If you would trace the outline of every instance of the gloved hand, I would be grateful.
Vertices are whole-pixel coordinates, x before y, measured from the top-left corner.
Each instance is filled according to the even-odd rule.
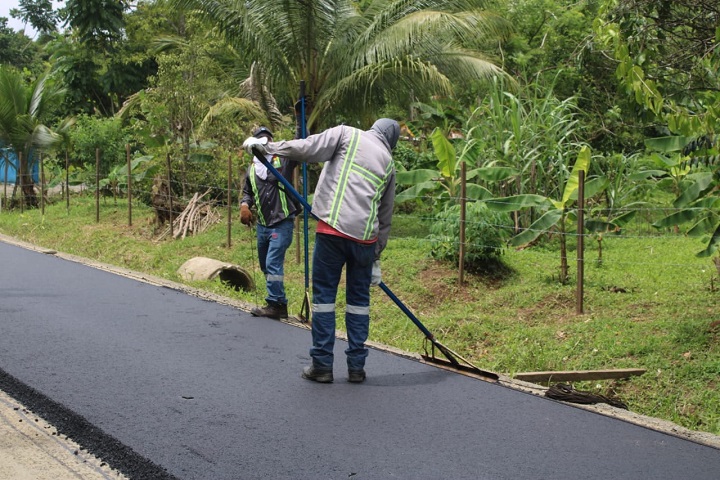
[[[241,203],[240,213],[240,217],[241,223],[245,225],[250,226],[252,222],[252,213],[248,205],[243,203],[242,205]]]
[[[380,262],[379,260],[375,260],[373,264],[372,270],[371,283],[372,286],[378,286],[381,282],[382,281],[381,274]]]
[[[265,155],[266,153],[265,145],[266,145],[268,141],[267,137],[263,137],[259,138],[254,137],[250,137],[245,140],[243,144],[243,149],[247,152],[252,156],[254,155],[253,149],[258,150],[260,154]]]

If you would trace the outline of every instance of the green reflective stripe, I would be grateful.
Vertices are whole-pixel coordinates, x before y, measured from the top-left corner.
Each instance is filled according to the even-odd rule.
[[[278,186],[279,193],[279,197],[284,217],[286,217],[289,215],[288,200],[287,194],[284,189]],[[273,166],[279,170],[282,166],[282,160],[277,156],[273,156]]]
[[[283,213],[286,218],[289,214],[288,204],[288,200],[286,192],[285,192],[283,187],[281,190],[279,186],[278,188],[280,189],[279,196],[282,208]]]
[[[365,178],[377,187],[383,184],[383,179],[372,172],[356,164],[352,168],[354,172],[355,172]]]
[[[288,215],[290,215],[290,210],[288,207],[288,195],[286,191],[285,192],[285,187],[278,186],[278,190],[281,192],[277,195],[280,197],[280,203],[282,206],[283,211],[283,215],[287,218]],[[273,166],[278,170],[282,169],[282,161],[276,154],[273,158]]]
[[[255,164],[253,163],[250,168],[249,175],[250,180],[253,191],[253,196],[255,200],[256,208],[258,215],[258,220],[261,225],[265,225],[266,221],[262,213],[260,201],[259,192],[256,180],[255,169]]]
[[[345,158],[343,160],[343,165],[341,174],[338,183],[333,201],[331,206],[331,210],[329,218],[329,224],[333,227],[337,227],[338,218],[349,176],[352,168],[359,144],[359,140],[360,134],[359,130],[353,129],[351,138]]]
[[[280,197],[282,208],[282,210],[284,214],[284,217],[287,217],[289,214],[289,212],[287,204],[287,196],[283,191]]]
[[[368,240],[372,237],[374,222],[378,214],[378,207],[380,198],[384,192],[386,188],[380,188],[387,184],[388,178],[392,172],[393,164],[391,161],[386,168],[385,177],[380,182],[377,189],[376,194],[373,198],[371,204],[371,211],[363,235],[363,240]],[[380,179],[372,173],[373,177]]]
[[[381,195],[383,190],[379,188],[376,191],[376,193],[371,202],[371,209],[365,229],[363,235],[363,240],[369,240],[372,235],[374,222],[378,215],[377,209]]]

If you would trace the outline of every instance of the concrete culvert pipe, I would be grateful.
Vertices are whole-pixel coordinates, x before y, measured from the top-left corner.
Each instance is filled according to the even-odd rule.
[[[241,290],[248,291],[254,290],[255,286],[251,275],[240,266],[205,257],[194,257],[184,263],[178,270],[178,274],[185,280],[211,280],[217,278],[223,283],[233,288],[237,291]]]

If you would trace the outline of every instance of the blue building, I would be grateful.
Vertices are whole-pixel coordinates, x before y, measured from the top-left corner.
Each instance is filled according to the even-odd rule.
[[[1,142],[0,145],[0,183],[8,182],[9,183],[15,183],[17,178],[17,172],[16,167],[18,159],[16,152],[12,149],[3,147]],[[39,182],[39,168],[37,162],[34,162],[32,169],[32,177],[34,182]],[[7,178],[6,180],[5,176],[7,171]],[[7,163],[7,170],[6,169],[6,161]]]

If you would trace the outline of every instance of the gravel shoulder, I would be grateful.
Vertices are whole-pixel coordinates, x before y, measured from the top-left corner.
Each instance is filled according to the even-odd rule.
[[[17,402],[0,390],[0,479],[29,480],[85,479],[89,480],[102,479],[122,480],[127,478],[108,467],[104,462],[85,451],[69,438],[60,436],[55,428]]]

